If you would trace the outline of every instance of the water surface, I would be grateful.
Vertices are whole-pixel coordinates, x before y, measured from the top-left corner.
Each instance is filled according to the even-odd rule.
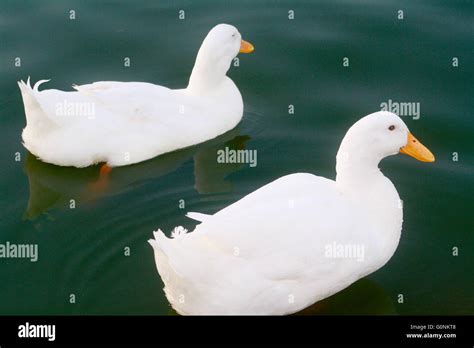
[[[152,250],[146,241],[157,227],[169,232],[176,224],[192,229],[196,223],[184,217],[186,211],[213,213],[280,176],[295,172],[310,172],[334,179],[335,155],[344,133],[358,118],[380,109],[380,104],[389,100],[420,103],[420,118],[403,117],[413,133],[437,155],[435,164],[424,164],[402,155],[383,160],[382,171],[393,181],[404,203],[404,226],[398,251],[385,267],[324,302],[306,310],[303,314],[474,314],[474,246],[472,210],[473,165],[472,138],[474,131],[472,90],[473,7],[470,1],[360,1],[225,1],[24,1],[3,0],[0,6],[0,112],[1,198],[0,242],[39,244],[39,262],[0,258],[0,314],[174,314],[162,292],[163,285],[156,272]],[[240,88],[246,106],[243,120],[237,128],[217,139],[133,166],[113,169],[106,189],[94,187],[100,168],[75,169],[54,166],[37,161],[21,144],[21,132],[26,123],[17,80],[31,76],[34,81],[48,77],[52,81],[42,87],[70,90],[72,85],[104,80],[145,81],[177,88],[185,87],[200,43],[210,28],[221,22],[233,24],[257,48],[253,55],[240,55],[240,66],[232,68],[229,75]],[[257,149],[258,166],[215,163],[216,151],[227,146],[236,149]],[[123,67],[123,57],[131,57],[131,67]],[[178,10],[185,9],[186,20],[178,20]],[[76,10],[76,20],[69,20],[69,10]],[[288,10],[295,10],[295,20],[288,20]],[[14,67],[14,57],[21,57],[21,67]],[[452,67],[452,57],[459,57],[459,67]],[[452,256],[452,247],[459,247],[459,257]],[[350,67],[343,67],[343,57],[349,57]],[[404,20],[397,19],[399,8],[404,10]],[[295,113],[289,116],[288,105],[294,105]],[[70,199],[76,200],[76,209],[70,209]],[[69,303],[71,293],[76,296],[76,304]],[[15,162],[15,153],[19,152],[23,160]],[[398,303],[398,294],[404,294],[404,303]],[[458,152],[459,160],[453,162],[453,152]],[[131,255],[123,255],[129,246]]]

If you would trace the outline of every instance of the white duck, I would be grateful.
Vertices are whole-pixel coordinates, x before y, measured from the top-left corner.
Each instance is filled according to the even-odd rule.
[[[76,91],[68,92],[57,90],[38,90],[39,85],[49,80],[41,80],[31,87],[29,82],[18,82],[22,94],[27,122],[22,134],[25,147],[43,161],[63,166],[85,167],[103,161],[111,167],[127,165],[143,161],[162,154],[209,140],[235,127],[243,116],[243,102],[239,90],[226,74],[238,52],[249,53],[254,49],[251,44],[241,39],[241,35],[235,27],[223,23],[214,27],[205,38],[199,50],[187,88],[175,90],[153,84],[140,82],[121,82],[105,81],[74,87]]]
[[[403,121],[397,115],[387,112],[376,112],[365,117],[354,124],[345,135],[337,155],[336,181],[305,173],[296,173],[279,178],[212,215],[189,213],[189,217],[203,222],[190,234],[180,226],[174,229],[170,240],[159,230],[149,242],[153,247],[157,269],[165,285],[164,291],[173,308],[180,314],[269,314],[282,315],[296,312],[347,287],[357,280],[379,269],[392,257],[398,245],[402,226],[402,210],[399,196],[393,184],[379,171],[378,164],[384,158],[401,152],[426,162],[434,161],[433,154],[411,135]]]

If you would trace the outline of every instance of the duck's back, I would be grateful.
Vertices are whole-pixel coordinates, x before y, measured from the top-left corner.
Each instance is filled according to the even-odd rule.
[[[67,92],[56,90],[48,90],[40,91],[27,85],[21,86],[28,122],[23,134],[26,147],[37,156],[50,163],[82,167],[98,162],[105,162],[113,166],[132,164],[181,148],[211,139],[234,127],[242,115],[232,110],[226,110],[226,105],[217,98],[202,96],[195,96],[182,89],[175,90],[149,83],[104,81],[75,87],[76,92]],[[49,124],[47,128],[36,127],[39,125]]]
[[[362,275],[370,272],[370,265],[352,258],[338,257],[337,253],[331,254],[338,245],[364,245],[368,249],[372,230],[370,225],[364,222],[358,208],[336,189],[334,181],[308,174],[299,173],[283,177],[263,187],[213,215],[202,218],[203,222],[193,232],[171,240],[163,238],[155,247],[158,270],[169,278],[164,277],[168,298],[179,313],[198,314],[285,314],[297,311],[348,286]],[[183,302],[179,302],[180,294],[187,299]]]

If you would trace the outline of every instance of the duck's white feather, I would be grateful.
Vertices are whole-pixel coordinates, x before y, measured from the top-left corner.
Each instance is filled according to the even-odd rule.
[[[215,59],[229,61],[238,53],[240,37],[232,37],[232,32],[237,32],[233,26],[219,25],[212,30],[204,41],[192,76],[193,88],[171,89],[149,83],[104,81],[85,85],[73,85],[75,91],[62,91],[53,89],[39,91],[38,87],[48,80],[38,81],[33,88],[28,84],[19,81],[28,124],[21,135],[28,150],[46,162],[64,166],[84,167],[100,162],[106,162],[111,166],[120,166],[140,162],[164,153],[197,144],[216,137],[235,127],[241,119],[243,112],[243,102],[239,91],[231,79],[226,76],[227,70],[212,69]],[[200,80],[205,87],[199,88],[195,87]],[[220,54],[219,49],[223,49],[225,54]]]
[[[207,220],[212,217],[212,215],[200,213],[194,212],[188,212],[186,215],[187,217],[200,222],[203,222]]]
[[[164,282],[166,295],[175,310],[182,314],[287,314],[296,312],[343,289],[362,277],[380,268],[391,258],[399,242],[402,223],[402,209],[397,191],[391,182],[377,168],[378,162],[406,143],[408,129],[397,116],[389,113],[376,113],[355,124],[346,134],[338,154],[338,176],[336,181],[305,173],[300,173],[284,176],[262,187],[211,216],[202,216],[191,212],[190,217],[202,221],[191,233],[181,233],[177,238],[169,239],[160,231],[150,242],[154,249],[156,266]],[[389,133],[387,129],[393,121],[400,131]]]
[[[295,312],[344,288],[384,264],[386,260],[380,249],[384,248],[374,236],[377,227],[368,223],[363,209],[339,191],[335,182],[321,177],[302,173],[285,176],[263,187],[208,218],[192,232],[172,240],[157,236],[153,243],[158,271],[164,272],[165,291],[169,300],[178,312],[184,314],[285,314]],[[327,257],[327,250],[335,244],[363,245],[366,254],[364,260]]]

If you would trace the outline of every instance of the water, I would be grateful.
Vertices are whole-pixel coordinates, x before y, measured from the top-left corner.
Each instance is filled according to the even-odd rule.
[[[435,164],[424,164],[406,156],[393,156],[382,163],[382,171],[394,182],[404,202],[404,227],[398,251],[385,267],[329,299],[303,312],[315,314],[474,314],[472,190],[473,184],[472,119],[473,38],[472,3],[468,1],[341,2],[239,1],[224,2],[153,1],[2,1],[0,8],[0,108],[1,200],[0,243],[39,243],[39,261],[0,259],[0,314],[174,314],[162,292],[163,285],[156,271],[151,248],[146,241],[158,227],[168,232],[178,224],[193,229],[194,222],[184,217],[186,211],[213,213],[276,178],[294,172],[310,172],[334,179],[335,153],[346,130],[362,116],[380,109],[380,104],[389,100],[420,103],[421,119],[403,117],[410,130],[437,155]],[[253,55],[240,55],[240,65],[228,73],[240,89],[246,106],[242,123],[231,132],[212,141],[129,167],[113,169],[107,189],[99,190],[93,186],[99,175],[98,166],[85,169],[61,168],[39,162],[22,147],[20,134],[25,122],[20,93],[15,82],[31,74],[33,80],[52,78],[44,87],[70,90],[71,85],[103,80],[145,81],[176,88],[185,87],[199,45],[208,30],[220,21],[232,24],[257,48]],[[258,165],[216,165],[216,150],[224,147],[258,149]],[[131,57],[131,68],[123,67],[123,57]],[[185,9],[186,20],[178,20],[178,9]],[[295,20],[288,20],[288,9],[295,10]],[[404,9],[404,20],[397,20],[397,10]],[[342,58],[348,56],[350,66],[343,69]],[[21,67],[14,67],[14,57],[21,57]],[[459,67],[452,67],[452,57],[459,57]],[[69,20],[70,9],[76,10],[76,20]],[[288,104],[294,105],[295,115],[288,115]],[[453,247],[459,247],[459,257],[452,256]],[[22,155],[21,163],[14,160],[16,151]],[[76,209],[70,209],[70,199],[76,200]],[[458,162],[452,160],[453,152],[460,154]],[[185,209],[179,209],[180,199],[185,201]],[[404,303],[398,303],[399,293],[404,295]],[[124,256],[125,247],[130,247],[130,256]],[[75,294],[75,304],[70,303],[71,294]]]

